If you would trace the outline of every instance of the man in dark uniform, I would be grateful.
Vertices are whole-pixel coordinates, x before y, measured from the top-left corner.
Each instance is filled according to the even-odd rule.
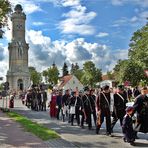
[[[80,120],[80,124],[81,128],[84,128],[84,121],[85,117],[84,113],[84,109],[83,96],[83,92],[81,91],[79,92],[80,104],[80,113],[81,117]]]
[[[133,106],[134,108],[134,114],[136,111],[137,115],[137,120],[135,128],[136,131],[139,132],[147,133],[148,131],[148,91],[147,87],[143,87],[141,90],[141,95],[137,96],[137,98],[136,98]],[[137,138],[137,134],[136,132],[136,136]],[[138,128],[139,126],[139,130]]]
[[[42,102],[41,110],[44,111],[46,111],[46,107],[47,97],[47,92],[44,91],[46,90],[42,90],[41,94]]]
[[[62,91],[59,91],[56,99],[57,113],[57,120],[59,120],[59,117],[62,106]]]
[[[100,124],[97,124],[96,127],[96,134],[98,134],[101,126],[104,121],[104,117],[106,117],[106,135],[111,136],[111,119],[110,104],[111,100],[109,86],[107,86],[107,85],[103,87],[103,91],[99,93],[101,94],[98,95],[97,102],[97,110],[100,120]]]
[[[74,93],[73,91],[73,95],[70,100],[70,104],[69,102],[70,107],[75,107],[75,113],[71,114],[71,124],[73,127],[74,115],[76,115],[77,124],[79,127],[80,123],[80,109],[81,101],[79,96],[77,96],[76,92],[77,94],[76,90]]]
[[[69,89],[68,88],[65,92],[65,93],[62,97],[62,104],[63,110],[64,108],[68,109],[69,105],[69,104],[71,97]],[[67,117],[68,115],[68,111],[67,111],[62,113],[63,121],[64,123],[65,121],[65,113]],[[70,113],[69,115],[69,119],[68,119],[70,123]]]
[[[128,101],[127,96],[124,92],[124,87],[123,85],[119,85],[118,88],[118,92],[114,94],[114,108],[113,115],[112,113],[113,119],[111,125],[111,129],[113,132],[113,128],[118,120],[119,118],[120,122],[121,127],[122,125],[123,118],[126,113],[125,108],[126,110],[126,104]]]
[[[97,119],[96,112],[96,96],[94,94],[94,89],[91,89],[90,92],[89,96],[90,94],[89,98],[90,96],[90,100],[92,108],[92,112],[95,126],[96,126],[96,117]]]
[[[89,91],[89,87],[85,87],[84,90],[85,92],[82,98],[84,106],[84,113],[86,120],[86,121],[88,125],[88,129],[91,130],[92,126],[91,116],[92,110],[93,112],[90,100]]]

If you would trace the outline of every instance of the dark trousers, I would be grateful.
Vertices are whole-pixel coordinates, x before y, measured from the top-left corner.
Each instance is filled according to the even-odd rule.
[[[104,122],[104,118],[106,118],[106,132],[107,134],[111,134],[111,118],[110,113],[107,113],[101,112],[100,116],[101,118],[101,124],[96,126],[96,132],[98,133],[103,122]]]
[[[113,132],[113,129],[117,121],[120,120],[120,125],[122,126],[123,117],[118,118],[116,115],[114,118],[113,116],[113,119],[111,123],[111,132]]]
[[[97,117],[96,114],[96,110],[95,110],[92,112],[94,121],[95,127],[96,125],[96,121]]]
[[[89,110],[85,110],[86,117],[86,121],[88,125],[88,128],[91,129],[92,127],[91,115],[91,111]]]
[[[80,120],[81,124],[81,127],[84,127],[84,117],[85,119],[84,112],[82,110],[81,113],[80,113],[82,117],[81,118],[81,122]]]
[[[80,114],[79,107],[76,107],[76,114],[72,114],[71,117],[71,125],[73,125],[74,117],[74,115],[76,115],[77,125],[81,124],[80,123]]]
[[[43,102],[41,106],[41,110],[44,111],[46,111],[46,102]]]
[[[61,109],[61,105],[58,105],[57,114],[57,118],[59,121],[59,116]]]

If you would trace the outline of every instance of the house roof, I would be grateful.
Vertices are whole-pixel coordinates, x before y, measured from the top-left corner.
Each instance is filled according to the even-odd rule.
[[[109,79],[108,75],[102,75],[102,81],[106,80],[110,80]]]
[[[67,75],[65,76],[60,79],[60,83],[58,87],[59,89],[63,88],[72,77],[72,75]]]

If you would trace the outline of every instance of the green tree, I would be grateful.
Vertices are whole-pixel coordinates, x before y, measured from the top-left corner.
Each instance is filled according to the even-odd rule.
[[[128,60],[118,60],[118,61],[113,70],[114,72],[115,81],[118,83],[123,83],[124,81],[124,72],[126,67],[128,63]]]
[[[101,81],[102,77],[102,73],[101,70],[96,68],[94,63],[92,61],[88,61],[84,63],[83,66],[83,75],[81,79],[81,81],[84,85],[88,85],[92,87],[95,86],[95,83]]]
[[[143,68],[148,68],[148,24],[145,25],[145,26],[135,32],[134,33],[131,39],[131,42],[129,46],[130,46],[129,53],[129,59],[130,59]]]
[[[58,81],[59,77],[59,71],[57,67],[55,66],[48,68],[47,72],[48,70],[48,82],[53,85],[56,85]]]
[[[7,0],[0,0],[0,38],[2,38],[3,34],[2,28],[7,25],[7,23],[8,17],[11,12],[11,5],[9,1]]]
[[[64,61],[63,70],[62,68],[63,72],[63,76],[64,76],[68,75],[69,71],[68,73],[68,67],[66,63]]]
[[[75,72],[76,74],[79,69],[79,67],[78,63],[74,64],[72,62],[70,73],[74,75],[75,75]]]
[[[141,65],[135,64],[136,63],[132,60],[128,60],[127,64],[124,69],[123,74],[123,81],[130,81],[131,85],[133,86],[137,86],[141,80],[142,81],[145,77],[145,75],[143,71],[144,71]]]
[[[136,73],[138,74],[134,73],[132,78],[131,76],[131,82],[132,80],[134,85],[136,84],[135,80],[136,82],[137,80],[137,84],[143,81],[143,82],[148,83],[148,78],[145,76],[144,71],[145,70],[148,68],[148,23],[140,29],[135,32],[134,33],[131,39],[131,42],[129,46],[130,46],[129,53],[129,59],[130,61],[128,66],[130,67],[132,65],[134,66],[130,68],[135,70],[132,71],[134,72],[138,72]],[[128,74],[131,75],[131,73]]]
[[[110,80],[113,80],[114,78],[114,72],[113,74],[110,70],[109,72],[108,70],[107,75]]]
[[[37,72],[35,68],[36,67],[29,67],[30,77],[30,78],[34,85],[36,85],[40,84],[42,80],[41,73]]]
[[[51,67],[46,70],[45,69],[42,73],[45,78],[46,81],[51,85],[52,85],[52,86],[57,84],[59,77],[59,71],[56,65],[54,63]]]

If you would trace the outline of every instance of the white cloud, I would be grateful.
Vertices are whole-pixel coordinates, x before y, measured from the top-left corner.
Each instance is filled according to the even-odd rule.
[[[0,77],[3,77],[4,78],[3,81],[6,81],[6,76],[5,78],[8,68],[8,51],[7,47],[3,46],[5,45],[0,44],[0,66],[1,64],[0,69]]]
[[[146,20],[147,17],[148,19],[148,11],[144,11],[139,14],[139,15],[142,20]]]
[[[148,11],[144,11],[140,12],[136,15],[130,18],[124,17],[121,18],[121,19],[114,21],[113,25],[111,26],[114,27],[127,26],[131,25],[132,26],[138,23],[141,24],[141,23],[145,24],[146,22],[146,18],[148,18]]]
[[[62,67],[64,62],[66,62],[69,64],[77,62],[82,67],[85,61],[86,61],[90,60],[94,62],[98,68],[102,68],[103,72],[107,71],[112,69],[116,63],[118,59],[123,59],[127,58],[128,52],[128,50],[120,50],[112,51],[108,46],[99,44],[97,43],[92,43],[86,42],[84,38],[78,38],[70,42],[64,41],[65,40],[59,41],[57,40],[52,42],[50,38],[43,35],[41,31],[37,31],[31,30],[27,32],[27,41],[29,44],[30,61],[30,65],[37,67],[37,70],[41,70],[40,71],[49,67],[52,65],[53,61],[57,64],[58,67]]]
[[[133,22],[137,22],[138,21],[138,17],[137,16],[133,16],[130,21]]]
[[[44,22],[33,22],[32,24],[35,26],[41,26],[45,24]]]
[[[69,7],[76,6],[80,4],[80,0],[47,0],[47,1],[51,2],[56,6]],[[45,1],[46,1],[46,0],[45,0]]]
[[[125,1],[127,0],[111,0],[112,4],[115,5],[122,5],[124,2]]]
[[[114,5],[121,6],[119,5],[129,4],[129,3],[133,5],[138,5],[142,7],[148,7],[148,0],[111,0],[111,3]]]
[[[102,38],[103,37],[109,36],[109,33],[103,32],[101,32],[97,34],[96,37]]]
[[[20,4],[22,5],[23,10],[26,14],[30,14],[37,11],[42,11],[42,10],[35,0],[34,1],[24,0],[9,0],[13,6],[14,9],[15,5]]]
[[[108,46],[96,43],[94,43],[86,42],[84,38],[78,38],[74,40],[69,42],[64,40],[58,41],[59,40],[53,41],[51,41],[50,37],[44,36],[41,31],[29,30],[26,34],[27,43],[29,43],[29,65],[32,66],[36,67],[37,70],[41,72],[42,71],[47,68],[51,66],[53,62],[55,62],[60,70],[63,65],[64,62],[66,62],[70,65],[72,63],[78,62],[82,69],[82,67],[85,61],[86,61],[90,60],[94,62],[98,68],[101,68],[103,72],[105,72],[112,69],[116,63],[118,59],[123,59],[127,58],[127,56],[128,50],[120,50],[112,51]],[[8,69],[8,50],[6,47],[4,51],[5,59],[1,61],[0,60],[0,64],[5,65],[2,67],[0,67],[0,73],[2,76],[6,74],[6,72]]]
[[[96,13],[94,12],[88,12],[87,14],[86,9],[86,7],[82,7],[81,5],[73,7],[72,7],[71,11],[67,12],[69,13],[64,13],[63,16],[66,19],[60,22],[58,27],[61,31],[62,33],[69,34],[74,34],[87,35],[91,35],[95,33],[95,28],[91,25],[88,23],[92,22],[90,21],[96,17]]]

